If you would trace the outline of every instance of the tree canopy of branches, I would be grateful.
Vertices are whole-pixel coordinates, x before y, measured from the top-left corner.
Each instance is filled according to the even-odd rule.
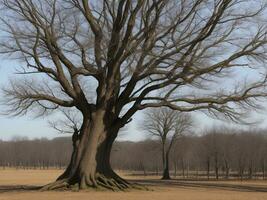
[[[19,115],[32,111],[41,115],[56,110],[61,107],[77,109],[83,116],[82,128],[78,135],[70,164],[61,177],[54,183],[48,185],[43,189],[51,189],[79,184],[79,188],[100,187],[114,190],[132,187],[111,169],[109,160],[111,148],[120,128],[131,121],[132,116],[138,111],[153,107],[168,107],[175,110],[186,112],[201,110],[216,116],[224,115],[237,121],[245,108],[258,106],[255,100],[266,96],[265,86],[266,76],[265,70],[266,54],[266,24],[264,18],[266,7],[263,0],[183,0],[179,1],[169,0],[125,0],[115,1],[101,0],[97,1],[81,0],[1,0],[1,33],[0,52],[21,61],[20,74],[25,78],[11,81],[10,87],[4,89],[6,102],[10,106],[8,112]],[[253,75],[245,80],[247,70]],[[242,76],[236,84],[232,79]]]
[[[150,133],[152,137],[154,137],[160,141],[161,154],[162,154],[163,174],[162,179],[170,179],[169,168],[169,156],[173,146],[178,139],[188,133],[189,133],[191,128],[192,128],[193,122],[189,114],[180,112],[166,108],[159,108],[161,109],[156,109],[146,113],[146,119],[144,125],[145,130]]]

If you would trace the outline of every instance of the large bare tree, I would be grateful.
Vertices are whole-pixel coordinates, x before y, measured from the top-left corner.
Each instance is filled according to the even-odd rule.
[[[78,184],[80,188],[95,187],[102,187],[110,189],[125,189],[131,185],[121,178],[110,168],[110,152],[119,130],[128,123],[136,112],[151,107],[165,107],[184,112],[202,110],[216,116],[223,114],[234,120],[238,120],[244,109],[257,106],[255,99],[266,96],[265,86],[266,40],[265,6],[263,0],[179,0],[121,0],[115,1],[101,0],[97,1],[81,0],[1,0],[1,52],[21,61],[20,73],[24,78],[12,80],[9,88],[5,88],[5,98],[10,108],[8,112],[15,114],[24,114],[30,111],[41,115],[62,107],[75,108],[81,112],[83,119],[81,130],[76,138],[77,150],[70,165],[64,173],[56,182],[48,185],[44,189],[51,189]],[[248,72],[254,76],[247,77]]]
[[[184,113],[166,108],[160,108],[156,109],[146,112],[146,118],[144,122],[144,126],[145,130],[151,134],[151,136],[158,140],[159,140],[162,157],[162,161],[163,171],[162,179],[170,179],[169,168],[169,159],[171,150],[176,141],[186,134],[191,132],[191,130],[193,123],[191,116],[187,113]]]

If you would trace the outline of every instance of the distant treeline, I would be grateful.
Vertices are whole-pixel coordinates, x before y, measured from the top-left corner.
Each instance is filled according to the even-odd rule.
[[[255,178],[265,178],[267,162],[267,132],[263,131],[251,132],[253,131],[229,131],[222,129],[217,129],[206,133],[200,136],[188,136],[180,138],[176,142],[170,157],[170,163],[172,175],[187,178],[187,177],[194,178],[200,177],[220,179],[234,177],[242,179],[246,178],[250,179]],[[72,150],[71,138],[57,138],[52,140],[42,139],[34,140],[16,139],[12,141],[0,141],[0,164],[1,168],[12,167],[27,169],[32,168],[63,168],[68,164]],[[159,174],[162,170],[160,147],[158,141],[152,140],[148,140],[140,142],[116,142],[113,148],[111,160],[113,168],[119,170],[137,171],[143,175],[152,174]]]
[[[0,166],[4,167],[29,168],[42,168],[55,167],[59,168],[64,167],[68,164],[72,150],[71,138],[64,137],[66,138],[58,138],[50,140],[44,138],[40,139],[30,140],[23,138],[15,138],[11,141],[0,141]]]

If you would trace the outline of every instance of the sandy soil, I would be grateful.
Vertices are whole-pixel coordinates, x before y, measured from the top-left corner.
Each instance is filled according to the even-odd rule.
[[[39,186],[54,180],[61,172],[57,170],[0,170],[0,200],[56,200],[60,199],[69,200],[88,200],[92,199],[97,200],[107,200],[105,199],[114,200],[136,200],[140,199],[153,200],[175,200],[179,199],[184,200],[267,200],[267,182],[261,181],[251,181],[247,182],[231,181],[210,182],[200,181],[180,181],[174,180],[167,182],[158,181],[151,177],[134,177],[135,181],[139,180],[140,183],[144,183],[151,186],[150,187],[153,191],[110,192],[85,191],[79,192],[42,192],[31,190],[31,186]]]

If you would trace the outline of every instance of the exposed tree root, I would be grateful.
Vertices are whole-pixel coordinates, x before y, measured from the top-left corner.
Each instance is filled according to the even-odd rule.
[[[69,187],[68,180],[66,179],[62,179],[64,180],[59,180],[51,183],[44,186],[40,189],[41,191],[56,190],[68,189]]]
[[[107,178],[104,176],[100,174],[98,174],[97,177],[97,184],[105,188],[109,189],[113,191],[119,191],[117,190],[124,191],[131,188],[131,185],[129,184],[125,181],[124,182],[121,180],[117,180],[113,178]]]
[[[130,183],[123,179],[118,176],[119,177],[109,178],[105,177],[105,176],[100,174],[96,174],[95,176],[84,177],[79,181],[81,182],[71,183],[70,185],[69,179],[66,179],[58,180],[54,182],[44,186],[41,189],[41,191],[58,190],[72,190],[75,188],[76,190],[85,189],[107,190],[116,191],[122,191],[139,190],[143,190],[148,191],[150,190],[146,187],[142,185],[134,183]]]

